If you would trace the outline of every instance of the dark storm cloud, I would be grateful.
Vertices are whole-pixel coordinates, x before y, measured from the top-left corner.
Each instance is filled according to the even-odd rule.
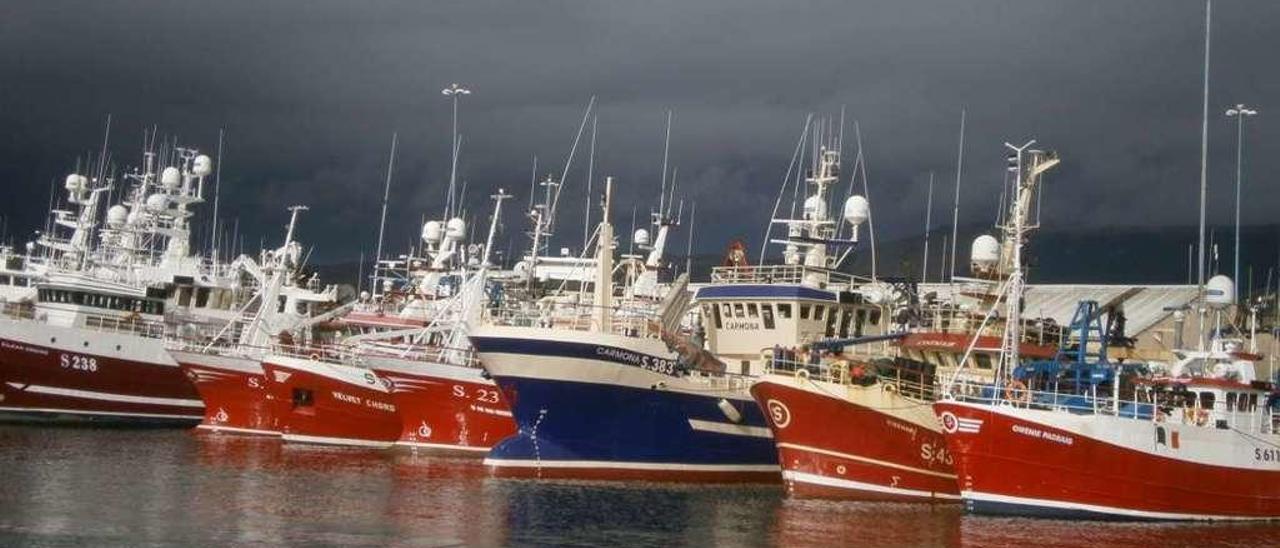
[[[698,246],[713,251],[734,235],[757,241],[806,113],[837,115],[842,104],[862,128],[879,236],[904,237],[921,230],[927,173],[937,172],[935,221],[948,225],[959,111],[969,110],[962,224],[993,219],[1003,161],[1002,142],[1035,137],[1066,159],[1046,194],[1045,224],[1063,227],[1194,224],[1198,179],[1203,2],[1154,0],[1121,2],[397,2],[6,2],[0,13],[0,174],[9,204],[1,209],[12,231],[40,226],[49,186],[99,143],[105,114],[113,114],[112,149],[121,163],[137,156],[142,128],[152,125],[212,153],[220,126],[227,128],[222,210],[252,236],[277,237],[287,204],[309,204],[303,232],[322,260],[343,260],[373,246],[390,133],[401,132],[388,233],[399,249],[410,242],[423,215],[438,215],[448,174],[449,104],[438,90],[456,80],[475,90],[463,103],[461,178],[468,181],[470,209],[485,208],[483,197],[502,185],[526,202],[531,156],[538,155],[542,174],[561,169],[587,99],[598,97],[599,135],[596,174],[618,177],[617,218],[653,207],[659,179],[665,109],[675,110],[671,164],[679,167],[679,195],[698,204]],[[1280,4],[1224,1],[1215,6],[1211,108],[1211,221],[1230,221],[1235,129],[1221,112],[1235,102],[1257,103],[1262,112],[1248,127],[1246,223],[1270,223],[1280,194],[1268,177],[1280,167],[1277,156],[1280,80],[1268,57],[1280,46]],[[584,143],[571,173],[562,218],[567,246],[580,240],[586,160]],[[514,213],[507,226],[524,227]]]

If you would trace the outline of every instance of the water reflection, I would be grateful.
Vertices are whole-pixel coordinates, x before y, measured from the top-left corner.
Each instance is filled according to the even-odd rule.
[[[474,546],[568,544],[593,545],[976,546],[1229,545],[1257,547],[1274,544],[1275,524],[1154,524],[1090,523],[981,518],[963,515],[958,505],[873,504],[785,499],[777,486],[697,486],[491,479],[478,462],[362,450],[283,446],[275,439],[193,434],[176,431],[144,431],[0,426],[0,545],[74,543],[96,545],[176,544],[242,545],[251,544]]]

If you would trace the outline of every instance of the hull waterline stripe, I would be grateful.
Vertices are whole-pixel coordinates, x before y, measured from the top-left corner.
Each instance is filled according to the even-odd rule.
[[[393,442],[386,441],[366,440],[347,438],[316,436],[293,434],[282,434],[282,440],[289,442],[295,442],[312,444],[367,447],[380,448],[388,448],[392,446]]]
[[[51,408],[37,408],[0,406],[0,412],[39,413],[85,415],[119,417],[166,419],[198,421],[202,419],[202,415],[182,415],[147,413],[92,411]]]
[[[922,498],[943,499],[957,501],[962,498],[958,495],[891,487],[839,478],[835,478],[809,473],[786,470],[782,472],[784,480],[813,485],[844,489],[865,491]]]
[[[215,432],[237,433],[261,435],[277,437],[282,434],[278,431],[266,430],[246,428],[203,424],[199,424],[195,428]]]
[[[1078,503],[1019,497],[972,491],[962,491],[962,497],[967,500],[991,503],[1038,507],[1059,510],[1070,510],[1151,520],[1207,521],[1214,520],[1230,520],[1237,521],[1252,520],[1257,521],[1278,519],[1276,517],[1203,514],[1190,514],[1148,511],[1082,503]]]
[[[456,445],[406,441],[398,441],[393,444],[398,447],[417,448],[443,449],[457,451],[478,452],[487,452],[491,449],[487,447],[461,446]]]
[[[777,472],[781,469],[776,465],[729,464],[721,465],[710,464],[656,463],[609,461],[525,460],[487,458],[483,461],[486,466],[517,468],[590,468],[607,469],[676,471],[693,472],[758,472],[762,473]]]
[[[844,453],[798,444],[779,442],[777,447],[785,448],[831,456],[879,466],[892,468],[952,480],[957,479],[956,475],[908,466],[890,462]]]
[[[721,433],[731,435],[753,437],[767,439],[772,439],[771,431],[767,427],[753,426],[694,419],[688,419],[688,423],[693,430]]]
[[[24,389],[21,383],[8,382],[8,385],[14,389],[31,393],[40,394],[125,403],[132,403],[196,408],[201,409],[205,407],[201,400],[123,395],[119,394],[69,389],[37,385],[29,385]]]

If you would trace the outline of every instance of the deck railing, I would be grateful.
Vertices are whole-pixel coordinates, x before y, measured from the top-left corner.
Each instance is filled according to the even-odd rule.
[[[853,285],[855,277],[849,274],[805,265],[778,265],[743,266],[727,266],[713,267],[711,274],[711,282],[718,284],[797,284],[816,281],[822,286],[838,285],[847,287]]]

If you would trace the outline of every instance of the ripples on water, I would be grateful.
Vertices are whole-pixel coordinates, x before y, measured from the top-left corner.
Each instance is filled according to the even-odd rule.
[[[0,545],[308,545],[483,546],[509,545],[658,546],[686,545],[1027,546],[1274,546],[1280,533],[1280,525],[1087,523],[965,517],[956,506],[845,503],[788,500],[777,486],[689,486],[501,480],[487,478],[479,462],[358,450],[285,446],[271,439],[200,435],[182,431],[0,426]]]

